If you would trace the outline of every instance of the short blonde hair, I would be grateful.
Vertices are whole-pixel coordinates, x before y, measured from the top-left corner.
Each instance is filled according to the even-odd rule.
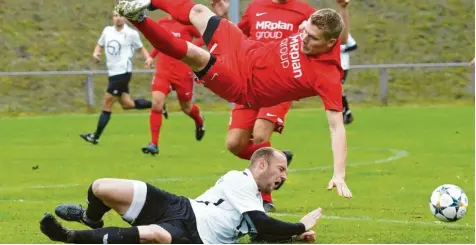
[[[321,9],[313,13],[310,18],[312,25],[316,26],[320,29],[324,31],[324,36],[326,40],[333,39],[331,38],[337,39],[340,35],[344,27],[343,21],[340,15],[333,9],[325,8],[326,9]]]

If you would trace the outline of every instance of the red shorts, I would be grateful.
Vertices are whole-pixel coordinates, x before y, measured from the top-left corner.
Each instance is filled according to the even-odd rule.
[[[167,95],[169,94],[172,89],[176,91],[179,102],[190,102],[193,96],[193,92],[194,78],[192,72],[186,72],[185,75],[178,76],[170,75],[159,74],[155,74],[152,81],[152,91],[159,91]]]
[[[234,128],[245,129],[251,131],[253,131],[254,126],[256,119],[264,119],[269,121],[275,124],[274,132],[282,133],[284,127],[285,117],[289,110],[292,102],[283,102],[283,103],[270,107],[258,109],[246,107],[241,105],[235,105],[232,111],[229,124],[229,130]]]
[[[251,41],[246,40],[247,38],[237,26],[225,19],[221,19],[213,16],[209,23],[218,24],[218,27],[215,29],[207,46],[211,54],[216,57],[216,63],[210,68],[205,76],[201,78],[201,82],[214,93],[227,101],[250,106],[250,99],[255,98],[249,92],[247,87],[247,74],[249,74],[246,63],[247,50]],[[204,40],[207,32],[206,30],[204,34]]]

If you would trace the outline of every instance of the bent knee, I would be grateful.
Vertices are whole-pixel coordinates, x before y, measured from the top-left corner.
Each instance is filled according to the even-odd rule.
[[[227,137],[226,144],[228,150],[235,155],[238,155],[246,145],[244,144],[243,140],[240,139],[236,137]]]
[[[190,12],[190,17],[196,17],[198,16],[206,13],[207,14],[213,13],[208,7],[202,4],[195,4],[192,8]]]
[[[261,143],[270,141],[272,132],[271,133],[265,132],[261,133],[255,134],[253,136],[253,143],[256,144],[261,144]]]
[[[101,198],[106,196],[108,192],[107,183],[109,180],[110,179],[103,178],[102,179],[98,179],[93,182],[92,185],[92,189],[93,193],[96,197]]]
[[[163,109],[164,101],[159,99],[153,99],[152,102],[152,108],[150,109],[161,111]]]
[[[117,179],[107,178],[102,178],[94,181],[92,185],[92,190],[94,195],[102,200],[108,199],[108,197],[110,197],[114,195],[117,190]]]
[[[153,224],[155,225],[139,226],[138,225],[139,234],[141,242],[142,243],[154,243],[167,244],[171,244],[172,242],[172,237],[170,233],[163,228],[158,225]]]
[[[183,112],[188,115],[189,114],[191,113],[192,109],[192,104],[191,106],[190,102],[181,102],[180,105],[180,107],[182,111]]]
[[[259,144],[265,142],[270,141],[272,135],[275,129],[276,125],[275,123],[265,119],[258,119],[255,123],[253,131],[253,141],[255,144]]]

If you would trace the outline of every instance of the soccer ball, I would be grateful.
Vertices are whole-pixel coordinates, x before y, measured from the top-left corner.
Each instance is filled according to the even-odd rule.
[[[445,184],[438,187],[432,192],[429,203],[432,214],[438,219],[442,221],[451,222],[456,221],[460,219],[466,214],[468,205],[468,199],[464,191],[459,187],[455,185]]]

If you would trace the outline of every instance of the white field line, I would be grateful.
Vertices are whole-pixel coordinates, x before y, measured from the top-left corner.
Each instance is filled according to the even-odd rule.
[[[474,228],[474,225],[455,223],[449,223],[437,221],[432,222],[428,221],[417,221],[401,220],[381,219],[362,216],[331,216],[323,215],[320,219],[329,220],[357,221],[366,222],[394,224],[420,225],[425,226],[438,226],[443,227],[443,226],[463,228]],[[39,201],[18,199],[16,200],[0,200],[0,203],[15,203],[38,204],[56,204],[63,203],[65,202],[52,200],[48,201]],[[282,217],[287,217],[300,218],[304,215],[299,214],[289,213],[270,213],[271,216]],[[70,201],[67,203],[79,203],[82,201]]]
[[[347,216],[328,216],[324,215],[320,218],[324,219],[333,220],[360,221],[364,221],[382,223],[405,224],[415,225],[434,226],[443,226],[458,227],[473,228],[476,226],[467,224],[449,223],[437,221],[432,222],[428,221],[415,221],[399,220],[379,219],[368,217],[363,217],[353,216],[355,217]],[[284,217],[292,217],[301,218],[303,215],[288,213],[271,213],[271,216]]]
[[[409,153],[405,150],[389,149],[374,148],[370,148],[355,147],[353,148],[348,148],[363,151],[388,151],[394,154],[386,158],[369,161],[362,162],[348,163],[347,166],[359,166],[379,164],[388,163],[408,156]],[[0,187],[0,191],[5,190],[13,190],[36,189],[49,189],[72,188],[85,185],[87,184],[68,183],[63,184],[47,185],[22,186]],[[216,178],[222,175],[205,175],[203,176],[179,177],[155,178],[144,181],[148,182],[174,182],[191,181]],[[327,166],[319,166],[308,168],[289,169],[288,172],[292,173],[297,172],[308,172],[329,169],[333,167],[331,164]]]

